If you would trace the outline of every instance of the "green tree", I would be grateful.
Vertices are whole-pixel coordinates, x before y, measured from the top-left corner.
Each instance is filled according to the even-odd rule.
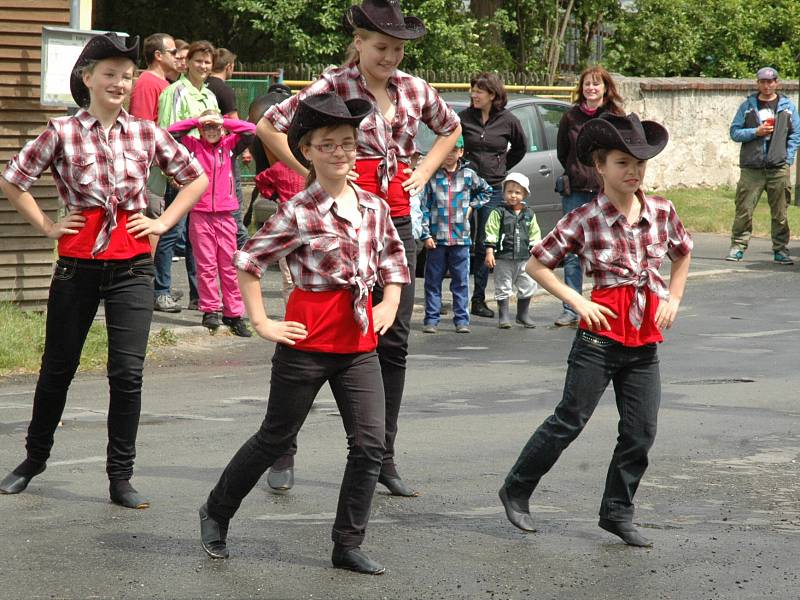
[[[620,14],[616,21],[615,31],[608,45],[607,60],[610,67],[624,74],[643,76],[696,76],[750,78],[760,66],[769,65],[776,67],[783,77],[794,77],[797,72],[796,53],[800,46],[800,4],[795,0],[774,0],[767,9],[749,0],[636,0],[634,9]]]

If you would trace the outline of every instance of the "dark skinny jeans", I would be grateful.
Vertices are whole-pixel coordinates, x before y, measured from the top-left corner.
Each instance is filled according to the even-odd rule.
[[[110,394],[107,424],[108,428],[107,471],[109,479],[128,480],[132,476],[141,403],[142,374],[153,310],[153,264],[149,255],[142,255],[129,260],[101,260],[61,258],[56,263],[48,300],[45,346],[34,398],[32,416],[26,440],[28,460],[36,464],[44,464],[50,456],[55,431],[64,411],[68,389],[78,367],[83,346],[101,300],[104,302],[108,344],[107,372]]]
[[[539,483],[541,477],[551,469],[564,449],[579,435],[590,418],[609,383],[613,382],[617,407],[620,417],[617,442],[608,471],[599,514],[603,518],[615,521],[631,522],[634,510],[633,499],[641,479],[648,465],[648,452],[655,439],[660,396],[660,375],[656,344],[628,347],[606,338],[579,329],[570,353],[563,396],[555,411],[532,435],[506,479],[506,486],[511,496],[530,496]]]
[[[227,523],[266,470],[289,448],[304,422],[321,387],[328,381],[331,388],[345,427],[349,452],[342,482],[332,536],[334,543],[348,547],[358,547],[364,538],[384,450],[384,400],[379,361],[375,352],[348,354],[309,352],[278,344],[273,358],[267,411],[259,431],[244,443],[228,464],[208,498],[207,505],[209,514],[220,523]]]

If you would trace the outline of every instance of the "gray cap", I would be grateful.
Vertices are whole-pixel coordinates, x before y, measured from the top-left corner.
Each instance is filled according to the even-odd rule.
[[[778,80],[778,72],[774,68],[770,67],[763,67],[757,71],[756,76],[757,80]]]

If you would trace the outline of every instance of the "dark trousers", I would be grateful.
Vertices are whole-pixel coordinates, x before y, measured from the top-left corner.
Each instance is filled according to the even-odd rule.
[[[638,347],[626,347],[609,339],[579,329],[570,353],[563,396],[553,415],[547,418],[528,441],[506,479],[506,485],[512,496],[529,496],[537,486],[542,476],[546,474],[555,463],[564,449],[579,435],[591,416],[609,382],[613,382],[617,407],[620,417],[617,442],[607,474],[605,489],[599,513],[601,517],[615,521],[632,521],[634,508],[633,498],[648,464],[648,452],[655,439],[658,409],[660,402],[660,375],[656,343]]]
[[[196,282],[196,271],[191,244],[188,238],[188,215],[186,215],[172,228],[159,237],[154,258],[155,270],[155,276],[154,295],[170,294],[172,285],[171,271],[173,258],[176,254],[176,250],[182,246],[186,265],[190,300],[199,298]],[[178,192],[174,187],[167,185],[164,198],[165,208],[169,207],[176,197]]]
[[[108,420],[107,472],[110,479],[130,479],[132,475],[141,402],[142,374],[153,308],[153,262],[148,254],[128,260],[110,261],[67,258],[57,260],[49,293],[45,345],[39,377],[35,392],[32,416],[26,441],[27,454],[30,461],[44,464],[49,457],[56,429],[64,410],[68,389],[78,367],[81,351],[100,302],[104,301],[108,343],[107,371],[110,393]]]
[[[404,388],[408,347],[408,339],[414,302],[416,258],[416,247],[412,232],[410,217],[399,217],[392,220],[403,243],[411,277],[410,283],[401,289],[401,295],[395,322],[386,333],[378,338],[378,352],[385,395],[385,448],[382,471],[387,477],[399,477],[394,460],[399,413]],[[284,468],[293,465],[293,458],[297,450],[297,443],[295,439],[276,467]],[[377,304],[383,299],[383,289],[377,285],[373,290],[373,305]]]
[[[474,285],[472,295],[472,302],[485,302],[485,290],[488,284],[489,270],[485,263],[486,248],[485,245],[485,227],[489,217],[494,208],[503,204],[503,194],[501,186],[493,191],[490,202],[476,210],[476,225],[474,235],[474,244],[473,267]]]
[[[335,543],[350,547],[359,546],[364,538],[374,492],[380,470],[384,448],[384,404],[379,362],[375,353],[341,354],[308,352],[278,345],[273,356],[269,398],[266,415],[258,432],[247,441],[233,457],[208,498],[209,515],[225,524],[237,511],[242,501],[263,474],[291,445],[302,425],[322,385],[328,382],[333,392],[346,432],[349,450],[331,538]]]

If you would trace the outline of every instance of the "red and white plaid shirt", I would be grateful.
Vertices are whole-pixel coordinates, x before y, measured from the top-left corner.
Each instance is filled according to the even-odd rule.
[[[632,226],[603,193],[590,202],[565,215],[545,238],[531,250],[531,254],[550,269],[555,268],[568,253],[580,256],[582,268],[592,278],[595,289],[633,285],[637,290],[629,312],[630,321],[638,330],[642,321],[646,300],[647,287],[662,299],[668,298],[668,289],[659,269],[666,255],[673,261],[690,253],[693,246],[691,236],[684,228],[671,202],[665,198],[637,193],[641,206],[640,218]]]
[[[92,256],[105,250],[115,227],[117,210],[138,211],[147,206],[146,184],[150,165],[154,160],[162,170],[181,184],[189,183],[203,173],[202,167],[185,148],[151,121],[139,119],[122,110],[108,133],[108,139],[99,121],[84,109],[79,109],[74,116],[51,119],[46,129],[35,139],[27,143],[10,162],[1,176],[24,191],[28,190],[46,168],[50,167],[61,199],[68,209],[104,208],[106,212],[103,225],[92,249]]]
[[[372,102],[376,109],[361,122],[359,129],[357,159],[383,159],[379,168],[382,195],[387,193],[389,183],[398,172],[398,160],[408,163],[416,151],[415,140],[421,120],[437,135],[450,135],[460,123],[458,116],[426,81],[397,70],[389,79],[387,91],[395,107],[395,115],[391,123],[386,120],[378,109],[376,100],[367,87],[366,81],[356,65],[328,68],[320,78],[297,94],[268,109],[264,116],[280,132],[287,132],[299,101],[307,96],[334,92],[345,100],[362,99]]]
[[[404,247],[390,218],[388,205],[378,197],[353,185],[362,214],[362,222],[357,232],[349,221],[338,216],[333,198],[315,181],[305,190],[287,202],[279,204],[277,211],[233,258],[235,266],[260,278],[266,266],[285,256],[294,282],[298,288],[309,291],[325,291],[350,288],[354,297],[354,316],[363,334],[369,329],[365,302],[376,282],[382,285],[391,283],[406,284],[410,282]]]

